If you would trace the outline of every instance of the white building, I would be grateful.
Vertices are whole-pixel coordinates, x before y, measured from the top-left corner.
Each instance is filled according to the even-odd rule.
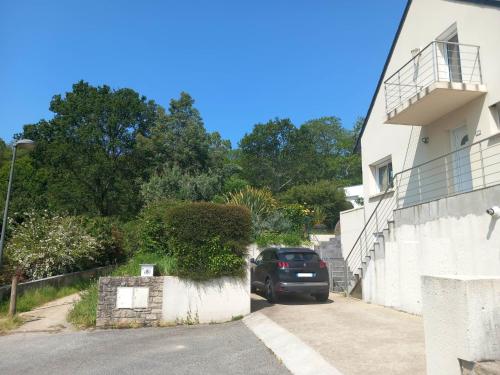
[[[353,206],[353,208],[358,208],[362,206],[363,206],[364,193],[363,192],[363,185],[354,185],[352,186],[344,187],[345,199],[346,201],[350,202]]]
[[[341,213],[342,252],[350,271],[346,275],[348,292],[362,290],[363,300],[417,314],[422,314],[422,287],[422,276],[458,275],[463,278],[500,278],[500,219],[487,213],[488,208],[500,205],[500,0],[409,0],[374,94],[357,146],[362,156],[364,206]],[[490,334],[500,336],[500,323]],[[500,295],[496,297],[496,303],[500,305]]]

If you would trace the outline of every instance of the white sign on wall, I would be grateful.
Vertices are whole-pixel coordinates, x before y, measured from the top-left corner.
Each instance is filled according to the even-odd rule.
[[[148,308],[149,289],[148,287],[117,287],[117,293],[116,308]]]

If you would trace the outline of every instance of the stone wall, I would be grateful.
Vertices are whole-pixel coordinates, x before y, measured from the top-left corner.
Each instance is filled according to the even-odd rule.
[[[97,319],[96,323],[97,327],[104,328],[136,326],[155,326],[159,325],[162,319],[162,310],[164,277],[101,277],[99,280],[99,297],[97,311]],[[142,294],[147,287],[147,302],[143,304],[139,303],[140,307],[134,307],[132,302],[137,301],[135,296],[130,298],[132,306],[117,308],[117,302],[118,288],[133,288],[135,292],[140,289]],[[124,307],[128,303],[119,303]],[[133,292],[130,289],[124,292]]]

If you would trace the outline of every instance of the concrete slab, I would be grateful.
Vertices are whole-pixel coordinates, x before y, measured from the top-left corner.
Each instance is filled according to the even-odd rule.
[[[390,375],[426,374],[423,321],[421,317],[366,303],[331,293],[329,303],[317,303],[314,299],[307,296],[287,297],[277,304],[271,305],[261,297],[252,294],[252,309],[264,315],[289,332],[318,353],[344,375]]]

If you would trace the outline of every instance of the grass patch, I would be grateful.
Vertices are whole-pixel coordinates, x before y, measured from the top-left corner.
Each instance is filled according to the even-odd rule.
[[[171,274],[174,269],[175,271],[175,261],[173,258],[162,255],[151,253],[137,253],[127,262],[119,267],[113,271],[112,276],[140,276],[140,264],[155,264],[155,275],[159,276],[163,276]]]
[[[74,305],[73,309],[69,312],[68,317],[68,321],[72,323],[76,326],[82,328],[86,328],[95,326],[96,322],[96,314],[98,298],[98,286],[96,281],[90,287],[81,293],[81,299]]]
[[[11,318],[9,317],[0,318],[0,335],[5,333],[18,327],[21,325],[23,321],[18,315],[15,316]]]
[[[91,281],[87,281],[83,282],[79,282],[68,286],[59,287],[47,286],[41,288],[28,290],[19,296],[17,300],[17,313],[20,313],[30,311],[37,307],[53,300],[73,294],[85,289],[90,285]],[[1,318],[7,315],[9,307],[9,300],[5,300],[0,303],[0,318]]]

